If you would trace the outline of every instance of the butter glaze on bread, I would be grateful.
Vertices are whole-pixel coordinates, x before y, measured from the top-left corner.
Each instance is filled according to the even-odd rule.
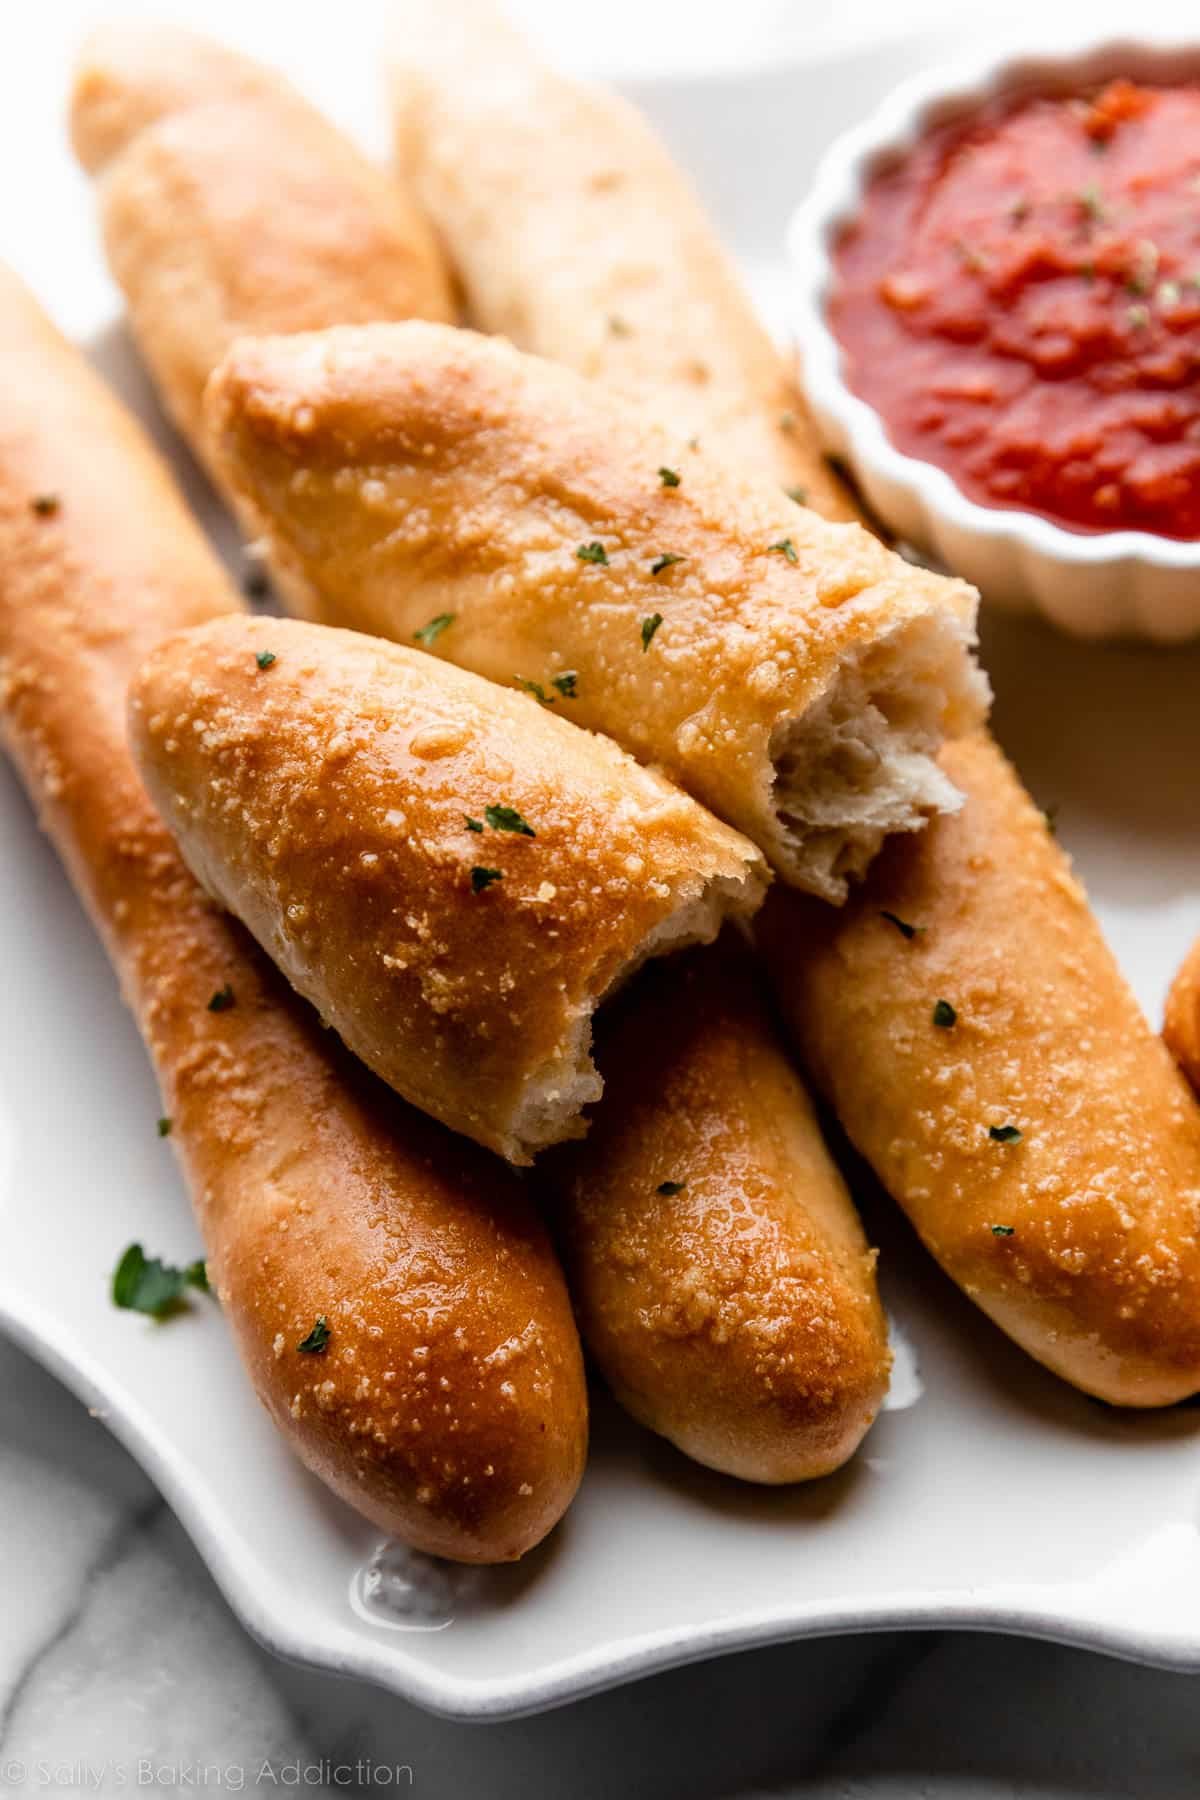
[[[578,1341],[558,1265],[519,1181],[499,1163],[407,1108],[349,1059],[237,925],[210,905],[188,873],[138,778],[124,735],[125,690],[131,672],[172,629],[229,615],[239,604],[142,433],[14,279],[0,271],[0,734],[107,947],[152,1056],[223,1308],[257,1393],[289,1445],[326,1484],[381,1529],[427,1551],[471,1562],[513,1559],[536,1544],[564,1512],[580,1479],[586,1447],[586,1399]],[[296,1351],[322,1313],[332,1334],[322,1355]],[[234,1004],[211,1012],[208,1001],[228,985]]]
[[[841,914],[785,896],[766,910],[761,934],[779,996],[811,1074],[855,1144],[906,1211],[934,1256],[972,1299],[1035,1358],[1085,1391],[1121,1406],[1164,1406],[1200,1389],[1200,1110],[1124,983],[1067,860],[992,743],[981,737],[944,748],[946,770],[968,796],[961,814],[934,822],[924,836],[891,844]],[[940,1028],[931,1016],[939,999],[954,1008],[956,1023]],[[908,939],[885,913],[917,929]]]
[[[105,247],[112,273],[125,293],[134,334],[170,413],[201,459],[209,463],[201,427],[201,399],[205,380],[235,338],[246,333],[314,329],[325,325],[417,316],[450,320],[454,311],[449,282],[432,230],[401,189],[280,77],[232,51],[176,27],[132,24],[102,28],[89,39],[78,65],[70,113],[74,143],[83,165],[98,176]]]
[[[854,503],[826,463],[788,365],[755,315],[733,266],[691,186],[645,120],[617,95],[561,76],[544,65],[491,5],[473,0],[396,0],[389,56],[398,170],[434,221],[464,286],[472,324],[585,374],[670,427],[682,442],[698,432],[705,447],[799,495],[827,518],[855,519]]]
[[[648,956],[715,936],[725,916],[748,917],[762,899],[767,870],[751,844],[607,740],[582,731],[528,699],[411,649],[314,624],[240,617],[170,639],[151,656],[131,689],[131,734],[145,780],[202,884],[237,915],[298,989],[370,1067],[414,1105],[515,1162],[585,1129],[580,1110],[601,1091],[588,1048],[594,1007]]]
[[[212,378],[205,401],[214,454],[245,513],[266,541],[291,595],[314,617],[409,642],[431,619],[448,616],[433,653],[498,682],[531,681],[576,722],[608,734],[641,760],[659,767],[758,844],[786,880],[839,900],[889,832],[919,829],[931,812],[960,802],[933,756],[942,737],[978,723],[988,691],[971,658],[975,591],[904,563],[856,525],[834,526],[791,504],[772,484],[752,484],[674,439],[571,372],[471,332],[412,321],[238,342]],[[573,676],[570,695],[557,699],[553,683]]]
[[[758,974],[746,950],[727,934],[719,944],[648,968],[599,1025],[597,1058],[607,1086],[585,1143],[552,1154],[545,1166],[547,1212],[564,1255],[579,1324],[591,1356],[627,1410],[701,1463],[747,1480],[781,1484],[824,1475],[847,1461],[872,1423],[887,1389],[890,1356],[870,1251],[848,1193],[824,1144],[809,1099],[787,1059],[758,987]]]

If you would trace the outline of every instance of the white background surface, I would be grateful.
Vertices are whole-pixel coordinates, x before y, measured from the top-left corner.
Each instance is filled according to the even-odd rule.
[[[1200,1689],[1193,1683],[1016,1642],[923,1638],[850,1641],[756,1654],[668,1677],[531,1723],[482,1729],[448,1726],[354,1686],[292,1672],[259,1655],[232,1621],[170,1516],[109,1437],[47,1378],[7,1346],[0,1350],[0,1503],[7,1528],[0,1550],[6,1604],[0,1616],[0,1785],[15,1784],[14,1759],[29,1766],[26,1787],[36,1786],[38,1757],[88,1765],[55,1791],[84,1791],[88,1770],[121,1765],[134,1785],[140,1756],[169,1773],[193,1760],[254,1771],[258,1763],[366,1753],[382,1764],[411,1763],[417,1794],[707,1795],[760,1792],[969,1800],[1023,1795],[1186,1800],[1200,1789]],[[0,64],[0,141],[6,154],[0,209],[0,253],[32,281],[68,330],[91,323],[109,291],[98,260],[78,253],[94,236],[91,202],[65,151],[60,122],[63,75],[84,20],[102,9],[61,1],[23,12]],[[527,4],[517,9],[578,66],[623,73],[829,55],[859,32],[883,39],[916,20],[952,15],[957,40],[1004,23],[1000,7],[962,7],[794,4],[658,5],[605,0],[602,35],[590,8]],[[364,3],[297,7],[211,3],[129,9],[186,17],[278,60],[332,110],[346,89],[342,67],[376,37],[385,7]],[[1122,878],[1133,906],[1154,875],[1154,818],[1149,818],[1141,863],[1109,881],[1119,904]],[[1048,709],[1043,731],[1054,737],[1053,677],[1066,671],[1053,650],[1041,672]],[[379,117],[342,118],[378,143]],[[1156,7],[1155,19],[1186,18],[1184,7]],[[1068,785],[1079,747],[1063,743]],[[63,242],[71,242],[71,280],[63,282]],[[1108,699],[1097,693],[1093,723],[1100,725]]]

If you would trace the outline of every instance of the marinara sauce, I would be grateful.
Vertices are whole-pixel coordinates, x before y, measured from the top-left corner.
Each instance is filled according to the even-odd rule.
[[[1088,97],[1014,97],[988,103],[970,117],[930,130],[901,162],[872,179],[858,219],[839,243],[830,312],[851,387],[876,409],[900,449],[945,468],[968,496],[987,505],[1023,508],[1084,532],[1131,528],[1178,539],[1200,538],[1200,83],[1157,88],[1119,79]]]

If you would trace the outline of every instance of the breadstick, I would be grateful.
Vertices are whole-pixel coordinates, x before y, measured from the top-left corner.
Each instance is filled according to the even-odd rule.
[[[602,1086],[589,1056],[591,1013],[649,955],[715,937],[724,916],[748,917],[764,895],[766,870],[754,848],[662,778],[639,767],[610,741],[582,731],[523,697],[408,648],[317,625],[238,616],[166,641],[137,676],[131,691],[131,736],[143,775],[191,866],[359,1056],[407,1100],[512,1161],[527,1164],[539,1149],[585,1131],[581,1112]]]
[[[1168,996],[1164,1025],[1164,1038],[1169,1049],[1198,1096],[1200,1096],[1200,940],[1196,941],[1177,974]]]
[[[787,363],[757,319],[728,258],[690,185],[640,114],[613,93],[564,78],[543,65],[491,5],[475,0],[398,0],[390,57],[399,171],[433,219],[467,291],[471,323],[591,377],[673,429],[681,441],[691,436],[832,518],[855,519],[854,504],[825,461]]]
[[[1039,1361],[1090,1394],[1129,1407],[1170,1404],[1200,1389],[1200,1111],[1127,989],[1063,854],[992,743],[982,738],[945,747],[946,768],[968,796],[961,814],[934,822],[924,836],[887,846],[867,882],[841,913],[789,899],[766,913],[762,934],[781,1002],[817,1086],[942,1266],[993,1319]]]
[[[238,342],[212,378],[205,403],[215,457],[249,517],[313,616],[406,641],[424,637],[435,654],[501,683],[516,680],[673,778],[758,844],[786,880],[839,900],[889,832],[919,829],[931,811],[959,804],[933,757],[941,736],[977,722],[987,693],[970,657],[975,591],[906,564],[856,526],[833,526],[684,446],[573,373],[471,332],[412,321]]]
[[[712,949],[673,958],[647,971],[601,1025],[598,1056],[607,1086],[586,1143],[556,1152],[546,1163],[547,1209],[564,1255],[581,1330],[597,1366],[627,1410],[701,1463],[752,1481],[780,1484],[826,1474],[848,1459],[871,1424],[886,1391],[889,1366],[886,1325],[874,1283],[874,1261],[851,1201],[820,1136],[812,1107],[777,1038],[746,950],[728,939]]]
[[[123,733],[128,674],[174,628],[224,619],[238,603],[142,433],[11,276],[0,276],[0,732],[111,956],[158,1073],[222,1305],[260,1398],[294,1452],[329,1486],[379,1527],[425,1550],[471,1562],[513,1559],[539,1541],[566,1509],[581,1475],[586,1440],[585,1395],[578,1343],[558,1265],[518,1181],[494,1161],[402,1105],[349,1060],[235,924],[212,908],[187,872],[137,776]],[[329,1334],[324,1350],[299,1350],[321,1317]]]
[[[332,324],[417,316],[449,320],[454,310],[448,279],[430,226],[397,186],[280,77],[232,51],[177,27],[132,24],[103,27],[88,40],[78,66],[71,106],[73,142],[82,164],[99,177],[105,244],[112,271],[127,296],[133,332],[174,420],[211,471],[200,426],[200,403],[205,380],[235,338],[245,333],[310,329]]]
[[[85,39],[76,61],[70,101],[70,131],[75,154],[88,173],[99,174],[136,136],[163,118],[215,102],[234,103],[287,96],[303,107],[299,95],[275,72],[205,36],[174,25],[113,18],[94,28]]]

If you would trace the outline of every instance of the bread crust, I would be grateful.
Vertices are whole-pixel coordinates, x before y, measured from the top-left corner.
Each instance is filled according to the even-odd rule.
[[[403,190],[280,77],[224,47],[176,27],[133,25],[105,27],[88,41],[77,68],[71,107],[72,135],[79,158],[98,178],[105,247],[113,274],[125,293],[136,341],[178,426],[213,473],[201,427],[201,397],[208,375],[238,335],[412,316],[450,320],[455,310],[448,276],[431,228]]]
[[[1168,1048],[1195,1092],[1200,1097],[1200,940],[1196,941],[1178,972],[1169,993],[1166,1006],[1163,1035]]]
[[[73,150],[87,173],[98,174],[140,133],[164,117],[216,102],[252,100],[284,93],[300,98],[277,73],[205,36],[177,26],[132,19],[103,21],[85,37],[76,59],[69,104],[69,126]]]
[[[1200,1111],[1122,979],[1066,858],[994,744],[982,736],[944,747],[943,761],[968,798],[960,815],[936,821],[921,838],[891,843],[842,914],[786,896],[766,908],[760,937],[771,963],[775,987],[814,1082],[944,1269],[1030,1354],[1081,1389],[1118,1405],[1167,1405],[1200,1389]],[[939,1025],[932,1015],[939,1000],[954,1009],[954,1023]]]
[[[771,484],[744,482],[566,370],[474,333],[416,321],[238,342],[211,379],[205,404],[214,452],[231,487],[309,616],[408,642],[433,618],[451,618],[432,651],[499,683],[534,682],[576,722],[608,734],[641,760],[658,766],[760,846],[782,876],[838,897],[846,890],[833,830],[788,816],[781,739],[816,716],[851,667],[875,697],[855,714],[885,722],[883,707],[904,715],[904,742],[928,771],[939,737],[979,722],[987,692],[969,657],[976,597],[969,587],[909,566],[857,526],[833,526],[790,504]],[[956,805],[958,795],[936,775],[934,804]],[[927,814],[918,804],[892,826],[914,829]],[[573,674],[570,696],[557,700],[553,683]]]
[[[887,1389],[890,1364],[886,1323],[874,1281],[875,1260],[845,1187],[822,1140],[812,1106],[775,1033],[747,950],[727,934],[720,944],[648,968],[600,1025],[597,1056],[607,1084],[586,1143],[553,1153],[544,1168],[547,1213],[564,1256],[580,1327],[590,1354],[614,1392],[633,1415],[701,1463],[749,1481],[784,1484],[826,1474],[849,1459],[874,1419]]]
[[[693,435],[737,466],[753,469],[831,519],[856,519],[854,503],[821,454],[816,432],[786,362],[760,323],[693,189],[646,121],[619,96],[549,70],[491,5],[474,0],[397,0],[389,56],[397,167],[435,223],[466,293],[471,323],[589,376],[672,428],[681,443]]]
[[[151,656],[130,689],[130,737],[144,777],[192,867],[366,1064],[413,1104],[515,1162],[585,1129],[581,1109],[601,1087],[587,1055],[591,1011],[641,960],[676,941],[710,941],[724,916],[749,918],[765,892],[766,868],[754,847],[661,777],[641,768],[609,740],[581,731],[528,698],[394,643],[298,621],[237,617],[170,639]]]
[[[12,277],[0,271],[0,734],[108,949],[155,1065],[223,1308],[256,1391],[291,1447],[324,1482],[376,1525],[425,1550],[467,1561],[510,1560],[536,1544],[567,1508],[585,1460],[586,1400],[578,1342],[559,1266],[521,1186],[501,1165],[407,1108],[349,1060],[237,925],[211,906],[186,870],[135,771],[124,737],[125,688],[131,672],[172,629],[224,619],[239,604],[142,433]],[[321,1355],[296,1349],[322,1313],[333,1335]],[[227,986],[234,1004],[213,1012],[208,1001]]]

